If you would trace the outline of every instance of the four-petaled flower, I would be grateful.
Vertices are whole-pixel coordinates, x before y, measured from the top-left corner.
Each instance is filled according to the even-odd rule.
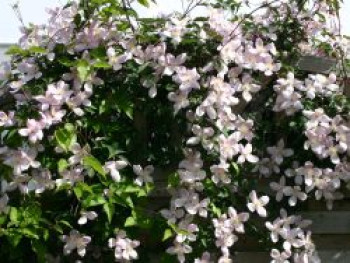
[[[258,198],[255,190],[253,190],[249,195],[250,201],[247,205],[248,209],[252,212],[257,212],[259,216],[264,217],[268,216],[267,215],[267,212],[265,207],[268,203],[269,201],[269,197],[267,196],[263,196],[259,198]]]
[[[108,244],[110,248],[114,248],[114,255],[116,260],[124,262],[125,261],[129,261],[137,259],[138,257],[137,251],[134,249],[139,246],[140,242],[136,240],[132,240],[128,238],[127,239],[126,232],[121,230],[117,233],[116,238],[111,238],[108,240]]]
[[[63,251],[65,255],[69,255],[72,251],[76,249],[78,254],[80,257],[84,257],[86,253],[86,249],[87,245],[91,242],[91,237],[80,233],[76,230],[72,229],[74,230],[71,230],[69,235],[63,235],[61,239],[62,239],[62,241],[66,243],[64,246]]]

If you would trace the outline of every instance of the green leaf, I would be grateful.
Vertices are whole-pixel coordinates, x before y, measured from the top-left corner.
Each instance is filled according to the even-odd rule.
[[[31,243],[33,249],[36,254],[37,258],[37,262],[39,263],[43,263],[47,262],[46,253],[47,255],[47,250],[43,242],[36,240],[32,240]]]
[[[210,207],[212,212],[218,217],[220,217],[222,213],[221,214],[221,209],[217,207],[214,203],[210,203]]]
[[[39,238],[39,236],[34,229],[28,228],[24,228],[20,229],[20,232],[25,236],[29,238],[38,240]]]
[[[113,67],[109,64],[107,63],[109,62],[103,61],[99,61],[97,62],[96,62],[93,64],[94,68],[98,68],[107,69]]]
[[[105,204],[106,202],[105,198],[101,195],[91,195],[93,196],[89,196],[87,199],[83,200],[83,206],[87,208],[95,206],[97,206]]]
[[[16,223],[18,222],[19,215],[18,213],[18,209],[15,207],[11,207],[10,212],[10,218],[11,222]]]
[[[82,82],[86,81],[86,80],[89,75],[91,69],[90,66],[89,62],[85,60],[79,60],[77,64],[77,68],[78,74],[79,77]]]
[[[60,159],[57,164],[59,173],[60,173],[65,170],[66,170],[66,169],[69,165],[69,163],[64,159]]]
[[[37,46],[32,46],[34,47],[31,47],[27,50],[31,53],[37,53],[42,54],[47,53],[47,50],[45,48]]]
[[[75,61],[72,60],[67,57],[60,57],[59,59],[58,57],[58,62],[62,65],[68,67],[76,66],[75,65]]]
[[[129,196],[128,196],[125,198],[122,197],[127,205],[132,208],[134,207],[134,204],[131,197]]]
[[[125,222],[124,225],[126,227],[130,227],[136,225],[137,223],[134,217],[128,217]]]
[[[175,172],[175,173],[170,174],[168,177],[168,187],[174,187],[178,186],[180,182],[180,178],[178,174],[178,173]]]
[[[132,99],[128,95],[122,92],[119,92],[117,97],[115,98],[115,102],[118,109],[122,112],[126,114],[129,119],[130,117],[131,121],[133,118],[134,104],[133,106]]]
[[[6,236],[9,242],[13,247],[17,247],[17,246],[21,240],[22,239],[22,235],[16,231],[10,231],[12,232],[8,232]]]
[[[103,210],[104,210],[107,216],[108,220],[109,223],[113,222],[112,221],[115,210],[115,208],[114,204],[109,203],[105,203],[103,206]]]
[[[75,126],[74,125],[70,123],[66,123],[64,126],[66,130],[73,133],[74,131],[75,133]]]
[[[101,163],[96,158],[91,155],[83,157],[83,161],[84,165],[91,167],[92,169],[101,175],[105,178],[106,174]]]
[[[173,229],[169,229],[169,228],[165,230],[163,236],[162,241],[164,241],[172,237],[174,234],[172,230]]]
[[[149,0],[137,0],[138,2],[139,3],[144,6],[147,7],[151,6],[150,5],[148,1]]]
[[[79,187],[75,187],[73,190],[78,200],[80,200],[83,195],[83,192],[81,188]]]
[[[75,132],[75,129],[72,129],[72,126],[68,124],[66,124],[64,128],[61,128],[55,131],[55,137],[60,147],[64,149],[67,152],[76,141],[77,139]]]
[[[231,162],[231,164],[234,169],[235,175],[239,175],[240,173],[240,169],[237,163],[233,162]]]
[[[42,230],[44,231],[43,232],[42,236],[45,241],[47,241],[48,240],[50,235],[50,231],[46,228]]]
[[[6,52],[7,55],[26,55],[28,52],[25,50],[24,50],[17,45],[13,45],[9,47]]]
[[[42,213],[40,206],[36,203],[31,203],[29,206],[24,209],[21,215],[22,218],[23,216],[23,219],[21,219],[21,223],[30,224],[38,224],[40,220]]]
[[[141,188],[139,186],[130,184],[130,185],[125,186],[125,188],[122,188],[123,193],[136,193],[140,192]]]
[[[147,196],[147,190],[145,189],[140,188],[139,192],[137,193],[137,197],[143,197]]]
[[[4,215],[0,215],[0,226],[6,222],[7,218],[7,216],[3,214]]]
[[[65,220],[60,220],[57,222],[57,226],[62,225],[67,227],[71,229],[72,228],[74,227],[67,221]]]

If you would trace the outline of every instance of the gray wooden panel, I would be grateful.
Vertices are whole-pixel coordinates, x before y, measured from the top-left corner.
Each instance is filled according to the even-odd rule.
[[[311,199],[309,200],[308,200],[306,205],[304,209],[311,212],[312,211],[328,211],[328,210],[324,201],[325,200],[317,200]],[[350,211],[350,202],[347,197],[346,199],[342,200],[338,200],[333,203],[333,206],[332,211]]]
[[[350,261],[350,251],[346,250],[322,250],[318,252],[321,262],[326,263],[349,263]],[[238,252],[232,260],[236,263],[268,263],[272,260],[271,259],[268,252]]]
[[[312,219],[313,223],[310,228],[313,233],[318,234],[346,234],[350,233],[350,211],[323,211],[319,212],[304,212],[300,214],[306,219]]]
[[[316,245],[317,249],[324,250],[350,250],[350,234],[318,234],[312,233],[312,239]],[[260,252],[265,250],[266,246],[264,243],[260,243],[257,239],[251,236],[244,235],[240,235],[238,242],[234,246],[234,250],[237,252]]]
[[[305,56],[301,57],[297,64],[297,65],[301,70],[310,72],[315,73],[328,73],[331,69],[335,67],[336,63],[336,60],[331,58],[312,56]]]
[[[322,250],[349,250],[350,252],[350,234],[312,234],[312,239],[316,245],[317,249]]]

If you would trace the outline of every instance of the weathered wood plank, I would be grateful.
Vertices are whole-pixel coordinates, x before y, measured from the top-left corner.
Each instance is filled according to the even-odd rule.
[[[323,200],[319,201],[314,199],[311,199],[307,201],[307,203],[304,209],[311,212],[316,211],[328,211],[326,205],[326,204]],[[350,202],[347,198],[343,200],[338,200],[333,203],[333,206],[332,211],[350,211]]]
[[[350,252],[350,235],[348,234],[336,234],[338,235],[331,234],[327,234],[319,235],[315,234],[311,236],[316,245],[317,249],[322,250],[349,250]]]
[[[331,58],[312,56],[302,56],[297,64],[297,65],[300,70],[306,71],[314,73],[328,73],[336,64],[336,60]]]
[[[345,249],[350,251],[350,234],[313,234],[312,239],[316,245],[317,249],[322,250],[341,250]],[[234,250],[238,252],[260,252],[265,251],[266,245],[262,243],[259,243],[257,239],[251,236],[241,235],[238,241],[234,246]]]
[[[306,219],[312,219],[313,223],[310,228],[311,231],[316,234],[346,234],[350,233],[350,211],[322,211],[318,212],[304,212],[300,214]]]
[[[322,263],[349,263],[350,261],[350,251],[346,250],[323,250],[318,252]],[[271,262],[271,259],[268,252],[238,252],[234,257],[233,261],[239,263],[266,263]]]

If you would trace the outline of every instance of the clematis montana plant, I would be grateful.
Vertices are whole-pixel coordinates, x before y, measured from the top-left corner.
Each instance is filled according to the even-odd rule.
[[[312,222],[298,214],[304,202],[313,199],[325,202],[328,209],[343,196],[342,192],[350,182],[350,99],[345,96],[345,85],[350,59],[349,39],[341,35],[339,20],[339,4],[337,0],[269,0],[250,6],[249,1],[227,0],[199,0],[184,2],[184,11],[152,18],[141,18],[134,9],[139,3],[148,7],[149,1],[90,0],[69,2],[64,6],[49,10],[50,17],[46,24],[25,27],[17,45],[9,48],[10,60],[0,69],[0,175],[1,181],[0,204],[0,256],[8,262],[207,262],[235,262],[235,252],[241,241],[251,237],[264,244],[271,255],[271,262],[318,262],[317,250],[308,227]],[[312,74],[299,68],[298,60],[307,55],[326,57],[338,61],[332,72]],[[201,17],[191,15],[197,7],[201,8]]]

